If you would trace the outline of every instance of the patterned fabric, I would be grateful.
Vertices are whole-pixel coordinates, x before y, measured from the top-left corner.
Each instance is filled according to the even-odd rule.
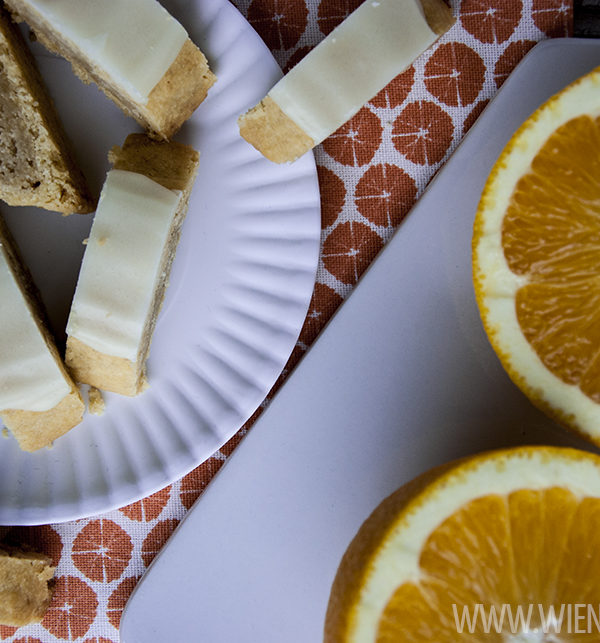
[[[295,364],[377,254],[518,61],[540,39],[570,35],[572,21],[572,0],[451,0],[457,22],[450,32],[315,151],[322,194],[322,251],[315,290],[304,328],[291,358],[275,389]],[[78,641],[89,643],[117,643],[121,611],[139,577],[174,529],[250,427],[258,412],[227,445],[185,478],[146,499],[103,516],[58,525],[13,529],[8,536],[50,554],[58,566],[56,589],[51,607],[41,624],[18,629],[0,626],[0,640],[15,643]],[[273,52],[283,69],[290,69],[362,0],[234,0]]]

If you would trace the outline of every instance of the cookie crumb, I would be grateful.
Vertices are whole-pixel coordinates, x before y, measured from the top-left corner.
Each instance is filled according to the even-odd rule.
[[[91,386],[88,393],[88,399],[89,411],[93,414],[99,416],[103,415],[105,410],[105,403],[104,399],[100,390],[92,386]]]

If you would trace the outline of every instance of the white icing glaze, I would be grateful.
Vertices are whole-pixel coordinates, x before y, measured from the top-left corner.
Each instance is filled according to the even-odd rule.
[[[117,86],[138,102],[145,104],[151,91],[174,61],[187,38],[186,30],[155,0],[27,0],[27,4],[47,21],[68,41],[83,53],[86,58],[108,75]]]
[[[419,0],[367,0],[345,20],[276,84],[268,94],[279,106],[315,143],[319,143],[333,133],[435,41],[437,37],[426,21]]]
[[[168,240],[169,231],[181,199],[181,192],[170,190],[141,174],[119,170],[111,170],[103,187],[85,253],[67,326],[68,335],[105,354],[136,361],[153,294],[160,277],[161,256]]]
[[[0,299],[2,306],[0,317],[0,410],[46,411],[53,408],[70,392],[71,388],[53,357],[24,297],[8,262],[5,250],[0,242]]]

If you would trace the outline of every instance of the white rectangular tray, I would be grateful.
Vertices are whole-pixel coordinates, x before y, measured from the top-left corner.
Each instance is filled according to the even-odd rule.
[[[134,593],[121,622],[122,643],[162,642],[177,643],[317,643],[321,638],[330,586],[341,556],[361,523],[383,498],[412,477],[435,465],[480,450],[524,443],[547,443],[583,446],[536,411],[505,375],[483,332],[473,294],[471,279],[471,225],[480,194],[490,168],[513,131],[543,100],[600,62],[600,42],[562,39],[538,44],[509,78],[354,291],[168,543]]]

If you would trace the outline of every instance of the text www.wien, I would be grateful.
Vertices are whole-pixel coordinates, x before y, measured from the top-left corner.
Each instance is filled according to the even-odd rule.
[[[503,604],[498,606],[479,603],[472,605],[452,605],[457,634],[481,632],[486,633],[507,633],[516,634],[529,632],[543,634],[583,634],[600,633],[600,604],[568,603],[557,605],[530,604],[522,605]]]

